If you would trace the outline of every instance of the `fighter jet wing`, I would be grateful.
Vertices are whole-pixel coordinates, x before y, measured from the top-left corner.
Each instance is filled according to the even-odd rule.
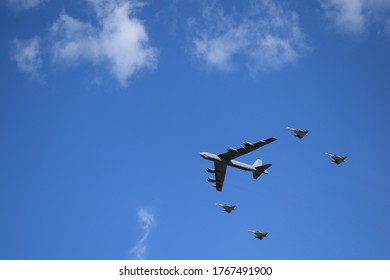
[[[244,155],[257,149],[278,139],[272,137],[265,140],[262,140],[256,143],[251,144],[253,143],[246,142],[244,143],[244,147],[236,149],[230,148],[228,148],[228,151],[224,153],[217,155],[220,157],[226,160],[231,160],[243,155]]]
[[[214,162],[215,172],[216,186],[216,190],[221,192],[222,190],[224,180],[226,172],[227,165],[216,162]]]
[[[268,235],[265,233],[257,233],[256,235],[258,239],[262,240]]]

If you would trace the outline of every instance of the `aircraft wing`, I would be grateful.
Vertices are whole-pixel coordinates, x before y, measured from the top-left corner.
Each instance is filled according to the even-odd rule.
[[[227,166],[227,165],[216,162],[214,162],[215,172],[216,186],[216,190],[221,192],[222,190],[224,180],[226,172]]]
[[[226,160],[231,160],[243,155],[244,155],[257,149],[274,141],[277,140],[276,138],[272,137],[267,139],[251,144],[253,143],[244,142],[244,147],[236,149],[229,148],[227,152],[217,155],[220,157]]]

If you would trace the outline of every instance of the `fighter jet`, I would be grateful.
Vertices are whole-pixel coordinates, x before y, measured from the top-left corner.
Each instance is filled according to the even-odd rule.
[[[220,206],[225,209],[222,210],[228,213],[230,213],[235,210],[236,206],[235,205],[231,205],[216,203],[217,206]]]
[[[248,231],[253,233],[257,236],[254,237],[257,238],[261,240],[265,238],[266,236],[267,238],[268,232],[261,232],[253,230],[248,230]]]
[[[347,157],[345,156],[341,156],[333,154],[328,153],[324,153],[327,155],[331,157],[333,162],[337,164],[338,165],[343,162],[345,162]]]
[[[203,158],[214,162],[214,169],[210,168],[206,169],[207,172],[215,174],[215,178],[208,178],[209,182],[216,182],[216,190],[221,192],[226,172],[227,165],[244,170],[253,172],[253,178],[256,179],[262,174],[268,174],[267,170],[272,164],[267,164],[263,165],[261,160],[256,160],[253,165],[250,165],[233,160],[238,157],[244,155],[257,149],[278,139],[273,137],[255,143],[245,142],[244,147],[236,149],[229,147],[227,150],[227,152],[216,155],[211,153],[205,152],[201,152],[200,154]]]
[[[300,139],[301,139],[306,136],[307,136],[307,135],[309,132],[309,130],[302,130],[294,128],[287,127],[287,129],[292,131],[296,134],[293,136],[295,136]]]

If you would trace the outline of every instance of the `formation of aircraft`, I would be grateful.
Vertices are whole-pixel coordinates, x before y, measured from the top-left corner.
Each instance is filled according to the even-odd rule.
[[[261,174],[268,174],[267,169],[273,165],[271,164],[262,164],[262,160],[258,159],[251,165],[236,161],[234,159],[258,149],[277,140],[274,136],[267,139],[259,141],[255,143],[245,142],[243,147],[236,149],[229,147],[226,152],[219,154],[214,154],[206,152],[201,152],[200,154],[203,158],[214,162],[214,168],[206,168],[207,172],[215,174],[215,178],[209,177],[207,181],[216,183],[215,187],[217,191],[221,192],[223,187],[227,166],[231,166],[240,169],[252,172],[254,180],[255,179],[259,178]],[[308,135],[309,130],[302,130],[295,128],[287,127],[287,129],[293,131],[295,136],[300,139],[301,139]],[[324,153],[332,158],[332,161],[338,165],[346,161],[347,157],[328,153]],[[224,212],[230,213],[236,209],[236,205],[232,205],[217,203],[215,205],[222,207]],[[261,240],[268,236],[268,232],[262,232],[255,230],[247,230],[255,235],[255,237]]]
[[[230,213],[235,210],[236,206],[237,205],[230,205],[226,204],[216,203],[216,205],[222,207],[224,212]]]
[[[266,236],[267,238],[268,232],[261,232],[254,230],[247,230],[250,232],[254,234],[255,234],[255,238],[257,238],[261,240],[265,238]]]
[[[287,129],[292,131],[296,134],[293,136],[295,136],[300,139],[301,139],[306,136],[309,132],[309,130],[302,130],[295,128],[287,127]],[[327,155],[331,157],[333,162],[337,164],[338,165],[342,163],[343,162],[345,162],[347,157],[346,156],[342,156],[329,153],[324,153]]]
[[[327,155],[331,157],[332,158],[332,162],[336,163],[338,165],[342,163],[343,162],[345,162],[347,157],[346,156],[342,156],[329,153],[324,153]]]
[[[234,159],[253,151],[278,139],[272,137],[267,139],[259,141],[255,143],[245,142],[244,147],[236,149],[229,147],[226,152],[219,154],[218,155],[206,152],[201,152],[200,154],[203,158],[214,162],[214,168],[207,168],[207,172],[215,174],[215,178],[208,178],[208,182],[215,182],[216,190],[221,192],[223,187],[227,166],[231,166],[237,168],[248,171],[251,171],[255,180],[262,174],[268,174],[267,170],[272,164],[267,164],[263,165],[261,160],[257,160],[251,165],[236,161]]]
[[[307,136],[307,135],[309,132],[309,130],[299,130],[301,129],[287,127],[287,129],[292,131],[296,134],[293,136],[295,136],[300,139],[301,139],[306,136]]]

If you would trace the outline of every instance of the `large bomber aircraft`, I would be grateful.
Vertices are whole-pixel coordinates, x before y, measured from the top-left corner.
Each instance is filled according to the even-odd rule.
[[[309,132],[309,130],[302,130],[294,128],[287,127],[287,129],[292,131],[296,134],[293,136],[295,136],[300,139],[301,139],[306,136],[307,136],[307,135]]]
[[[266,236],[267,238],[268,232],[261,232],[254,230],[248,230],[248,231],[253,233],[255,234],[255,238],[257,238],[261,240],[265,238]]]
[[[345,162],[347,157],[345,156],[341,156],[329,153],[324,153],[327,155],[331,157],[333,162],[337,164],[338,165],[343,162]]]
[[[272,164],[267,164],[263,165],[261,160],[256,160],[253,165],[250,165],[233,160],[234,159],[241,156],[253,151],[276,140],[276,138],[272,137],[255,143],[244,142],[244,147],[236,149],[229,147],[227,150],[227,152],[216,155],[211,153],[205,152],[201,152],[200,154],[203,158],[214,162],[214,169],[210,168],[207,168],[207,172],[215,174],[215,178],[208,178],[209,182],[216,182],[216,190],[221,192],[226,172],[226,169],[228,165],[233,167],[252,172],[253,174],[253,178],[256,179],[262,174],[268,174],[267,170]]]

